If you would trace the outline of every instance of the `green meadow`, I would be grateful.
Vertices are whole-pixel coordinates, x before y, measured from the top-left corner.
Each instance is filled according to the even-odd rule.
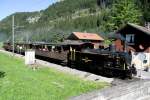
[[[0,100],[65,100],[73,96],[76,96],[93,90],[100,89],[106,86],[108,86],[108,84],[103,82],[98,82],[86,81],[75,76],[65,73],[58,71],[54,69],[46,68],[40,68],[36,70],[33,70],[31,67],[24,65],[24,63],[23,59],[16,58],[6,54],[0,53]]]

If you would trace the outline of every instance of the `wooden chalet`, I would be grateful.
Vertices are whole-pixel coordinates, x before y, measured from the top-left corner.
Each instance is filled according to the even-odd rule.
[[[92,42],[94,44],[94,48],[99,48],[101,42],[102,43],[104,40],[102,37],[95,33],[86,33],[78,32],[74,32],[66,39],[69,40],[81,42]]]
[[[118,30],[115,34],[117,38],[116,38],[114,43],[116,47],[116,51],[129,51],[131,50],[137,52],[150,52],[150,30],[149,30],[145,27],[140,26],[135,24],[129,23],[128,24]]]

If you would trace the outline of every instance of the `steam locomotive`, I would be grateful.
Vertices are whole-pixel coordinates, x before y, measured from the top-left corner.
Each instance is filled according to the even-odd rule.
[[[27,49],[34,49],[37,57],[43,57],[46,59],[56,60],[60,62],[62,62],[66,64],[70,67],[72,67],[80,69],[85,69],[89,71],[97,73],[102,75],[109,76],[125,78],[132,78],[132,76],[136,74],[136,68],[132,65],[131,64],[131,55],[127,52],[119,52],[115,51],[115,47],[111,46],[107,47],[109,48],[97,49],[93,49],[94,45],[92,43],[88,42],[81,42],[69,41],[71,42],[63,43],[46,43],[42,42],[28,43],[15,43],[14,48],[14,52],[22,54],[24,54]],[[5,42],[3,46],[4,49],[8,51],[13,51],[12,46],[13,45],[9,42]]]

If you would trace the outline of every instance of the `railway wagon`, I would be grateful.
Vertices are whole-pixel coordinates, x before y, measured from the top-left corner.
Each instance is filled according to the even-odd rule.
[[[91,49],[94,48],[94,44],[93,44],[90,42],[72,42],[66,43],[68,42],[58,43],[49,43],[41,42],[37,42],[29,43],[24,42],[20,43],[15,43],[14,47],[14,51],[15,53],[19,53],[24,55],[26,50],[28,49],[32,49],[35,50],[35,54],[37,57],[48,58],[59,61],[66,62],[67,64],[67,60],[68,54],[70,50],[71,49],[77,51],[81,51],[82,49],[91,48]],[[8,51],[13,51],[13,47],[11,43],[10,42],[6,42],[3,44],[3,48]]]
[[[36,56],[38,56],[46,58],[50,58],[52,60],[58,61],[63,63],[63,62],[67,64],[68,52],[69,54],[70,49],[76,50],[77,51],[81,51],[83,49],[88,48],[92,48],[95,46],[91,43],[82,43],[84,42],[79,43],[75,43],[71,42],[73,43],[33,43],[32,46],[35,51]]]
[[[14,52],[17,53],[24,55],[26,50],[28,49],[32,49],[32,43],[21,42],[19,43],[14,43]],[[3,48],[7,51],[8,51],[12,52],[13,50],[13,46],[11,42],[4,42],[3,44]]]
[[[12,50],[12,46],[10,42],[4,42],[3,44],[3,48],[7,51],[11,50],[10,51]]]

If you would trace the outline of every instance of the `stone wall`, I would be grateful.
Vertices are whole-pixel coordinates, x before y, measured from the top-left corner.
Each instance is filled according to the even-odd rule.
[[[136,82],[134,82],[127,84],[116,86],[106,89],[98,91],[96,91],[86,94],[82,95],[78,97],[71,98],[71,100],[145,100],[145,97],[148,100],[150,100],[150,81],[146,80],[140,80]]]

